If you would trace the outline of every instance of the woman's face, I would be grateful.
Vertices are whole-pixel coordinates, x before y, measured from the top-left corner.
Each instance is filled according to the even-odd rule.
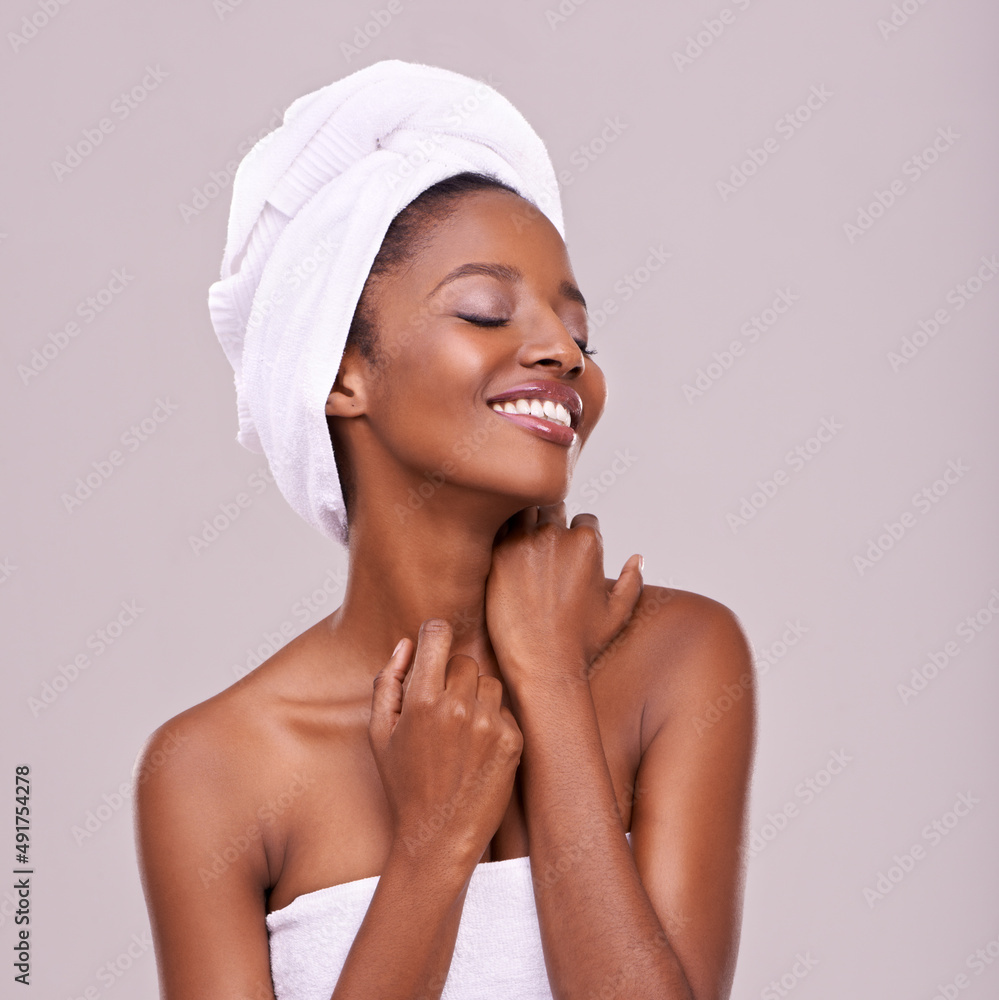
[[[566,496],[577,456],[605,406],[606,386],[602,371],[584,353],[588,337],[586,312],[562,240],[552,223],[528,202],[503,189],[463,194],[449,219],[438,226],[412,266],[376,285],[374,309],[381,362],[366,375],[365,415],[368,426],[382,447],[412,472],[414,478],[438,488],[442,481],[515,499],[515,507],[556,502]]]

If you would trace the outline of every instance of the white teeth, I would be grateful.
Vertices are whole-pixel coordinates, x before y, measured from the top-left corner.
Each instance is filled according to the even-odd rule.
[[[517,398],[519,399],[491,403],[492,408],[500,412],[522,414],[528,414],[555,422],[567,427],[571,427],[571,417],[567,408],[562,404],[549,399],[542,400],[534,398]]]

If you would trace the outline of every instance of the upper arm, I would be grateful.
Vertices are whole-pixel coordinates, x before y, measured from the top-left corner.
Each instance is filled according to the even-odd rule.
[[[723,604],[689,594],[681,607],[673,609],[672,628],[667,621],[658,626],[648,649],[653,676],[645,715],[655,732],[641,759],[632,816],[632,843],[636,866],[669,942],[680,961],[696,1000],[719,1000],[730,995],[741,926],[749,784],[755,745],[755,682],[751,651],[735,616]]]
[[[266,857],[258,824],[254,823],[252,803],[243,791],[224,734],[214,733],[191,713],[184,713],[154,732],[140,754],[134,774],[136,840],[140,871],[154,939],[162,1000],[274,1000],[265,919]]]

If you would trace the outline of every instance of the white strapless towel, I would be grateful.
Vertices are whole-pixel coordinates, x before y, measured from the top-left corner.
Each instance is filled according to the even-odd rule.
[[[441,1000],[552,1000],[542,949],[529,857],[479,863],[470,877],[450,967]],[[379,875],[303,894],[283,908],[266,915],[272,976],[277,1000],[330,1000],[347,956],[373,896]]]

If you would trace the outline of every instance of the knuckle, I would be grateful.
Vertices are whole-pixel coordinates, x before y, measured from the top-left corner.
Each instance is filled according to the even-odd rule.
[[[404,709],[414,711],[420,714],[428,714],[435,708],[435,702],[432,695],[415,692],[407,692],[404,702]]]
[[[463,699],[453,698],[449,700],[447,708],[449,717],[454,721],[463,722],[469,718],[470,710],[468,706]]]
[[[472,729],[478,733],[485,735],[492,733],[494,726],[494,721],[490,714],[486,712],[477,712],[472,719]]]
[[[520,732],[509,727],[507,727],[501,735],[498,741],[498,745],[501,751],[509,757],[519,756],[522,751],[523,745],[523,737]]]

